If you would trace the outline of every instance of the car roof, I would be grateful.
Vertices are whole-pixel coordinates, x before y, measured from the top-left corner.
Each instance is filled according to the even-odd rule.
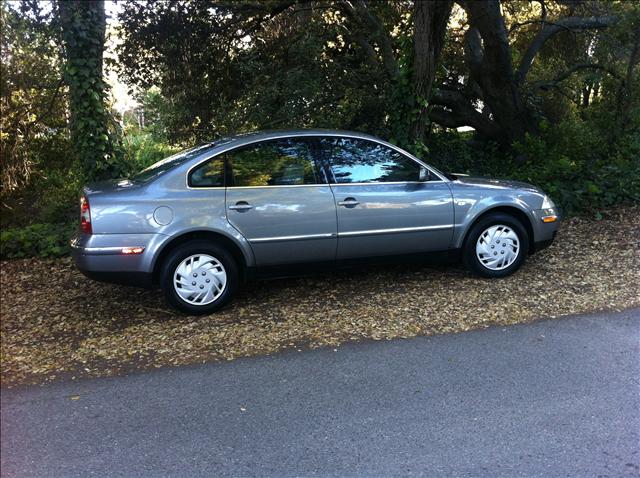
[[[322,136],[344,136],[382,141],[381,139],[365,133],[353,131],[313,128],[315,129],[292,129],[270,130],[263,130],[237,134],[222,138],[213,143],[219,144],[222,143],[226,144],[239,142],[246,143],[263,140],[287,137]]]

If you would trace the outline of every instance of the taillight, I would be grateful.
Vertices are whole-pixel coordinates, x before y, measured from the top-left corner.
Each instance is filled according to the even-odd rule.
[[[81,196],[80,201],[80,225],[81,231],[87,234],[92,234],[91,216],[90,211],[90,206],[88,200],[85,196]]]

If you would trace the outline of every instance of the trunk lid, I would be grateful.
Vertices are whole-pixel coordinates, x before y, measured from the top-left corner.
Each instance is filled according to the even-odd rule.
[[[84,186],[83,191],[87,196],[91,196],[99,194],[107,194],[122,191],[130,191],[138,189],[143,186],[128,179],[117,179],[113,180],[108,180],[91,183]]]

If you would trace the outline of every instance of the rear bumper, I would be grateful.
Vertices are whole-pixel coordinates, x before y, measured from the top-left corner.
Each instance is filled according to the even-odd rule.
[[[79,233],[70,240],[72,256],[79,270],[86,276],[94,280],[147,287],[151,286],[153,281],[153,273],[151,256],[158,234],[119,234],[87,235]],[[123,248],[140,248],[143,252],[137,253],[123,254]]]
[[[124,285],[135,286],[146,288],[150,288],[154,285],[153,280],[153,276],[151,273],[131,272],[102,272],[87,270],[78,266],[79,270],[88,278],[97,281]]]

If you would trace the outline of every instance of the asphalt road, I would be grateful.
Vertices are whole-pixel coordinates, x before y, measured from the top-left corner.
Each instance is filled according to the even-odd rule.
[[[640,476],[640,309],[617,313],[568,318],[445,336],[354,344],[332,349],[289,353],[230,362],[162,370],[114,378],[86,380],[2,391],[2,427],[1,476],[414,476],[581,476],[617,477]]]

